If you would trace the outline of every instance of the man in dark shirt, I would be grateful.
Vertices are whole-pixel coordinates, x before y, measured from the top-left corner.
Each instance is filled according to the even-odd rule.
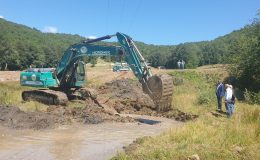
[[[221,82],[217,84],[216,90],[216,94],[218,106],[217,107],[217,111],[222,112],[222,97],[223,97],[225,93],[224,84]]]

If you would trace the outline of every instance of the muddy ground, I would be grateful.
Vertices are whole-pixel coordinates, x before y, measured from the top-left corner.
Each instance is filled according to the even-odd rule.
[[[139,120],[128,116],[121,116],[121,114],[134,114],[155,116],[164,117],[177,120],[178,121],[183,121],[183,122],[197,118],[197,115],[190,114],[182,112],[176,109],[173,109],[167,112],[161,113],[157,113],[153,102],[148,95],[144,94],[142,91],[141,85],[136,81],[129,79],[122,79],[120,80],[115,80],[95,88],[97,96],[97,99],[89,98],[84,101],[79,101],[76,103],[83,103],[85,107],[73,107],[75,108],[60,106],[49,106],[46,112],[34,111],[36,112],[27,112],[21,111],[18,107],[12,106],[6,106],[0,105],[0,124],[11,128],[20,129],[41,129],[54,128],[60,125],[75,123],[91,124],[95,124],[103,122],[134,122]]]

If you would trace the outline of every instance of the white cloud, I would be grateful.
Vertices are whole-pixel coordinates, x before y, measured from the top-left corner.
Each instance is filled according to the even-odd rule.
[[[86,36],[87,39],[96,39],[98,37],[94,36]]]
[[[4,19],[4,16],[0,15],[0,19]]]
[[[58,31],[59,30],[55,27],[51,26],[45,26],[43,30],[41,31],[48,33],[57,33]]]

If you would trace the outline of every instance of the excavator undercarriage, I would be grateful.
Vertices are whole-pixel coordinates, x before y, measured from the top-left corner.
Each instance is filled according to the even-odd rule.
[[[31,101],[36,101],[49,105],[66,105],[68,101],[68,97],[67,97],[66,93],[59,91],[57,91],[49,89],[38,89],[36,90],[31,90],[23,91],[22,94],[22,98],[24,101],[28,101],[33,100]]]

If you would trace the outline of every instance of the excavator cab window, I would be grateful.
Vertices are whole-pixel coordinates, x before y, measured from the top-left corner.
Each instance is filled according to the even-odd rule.
[[[85,79],[85,63],[83,61],[79,61],[78,64],[76,72],[77,72],[76,75],[77,82],[78,81],[84,81]]]

